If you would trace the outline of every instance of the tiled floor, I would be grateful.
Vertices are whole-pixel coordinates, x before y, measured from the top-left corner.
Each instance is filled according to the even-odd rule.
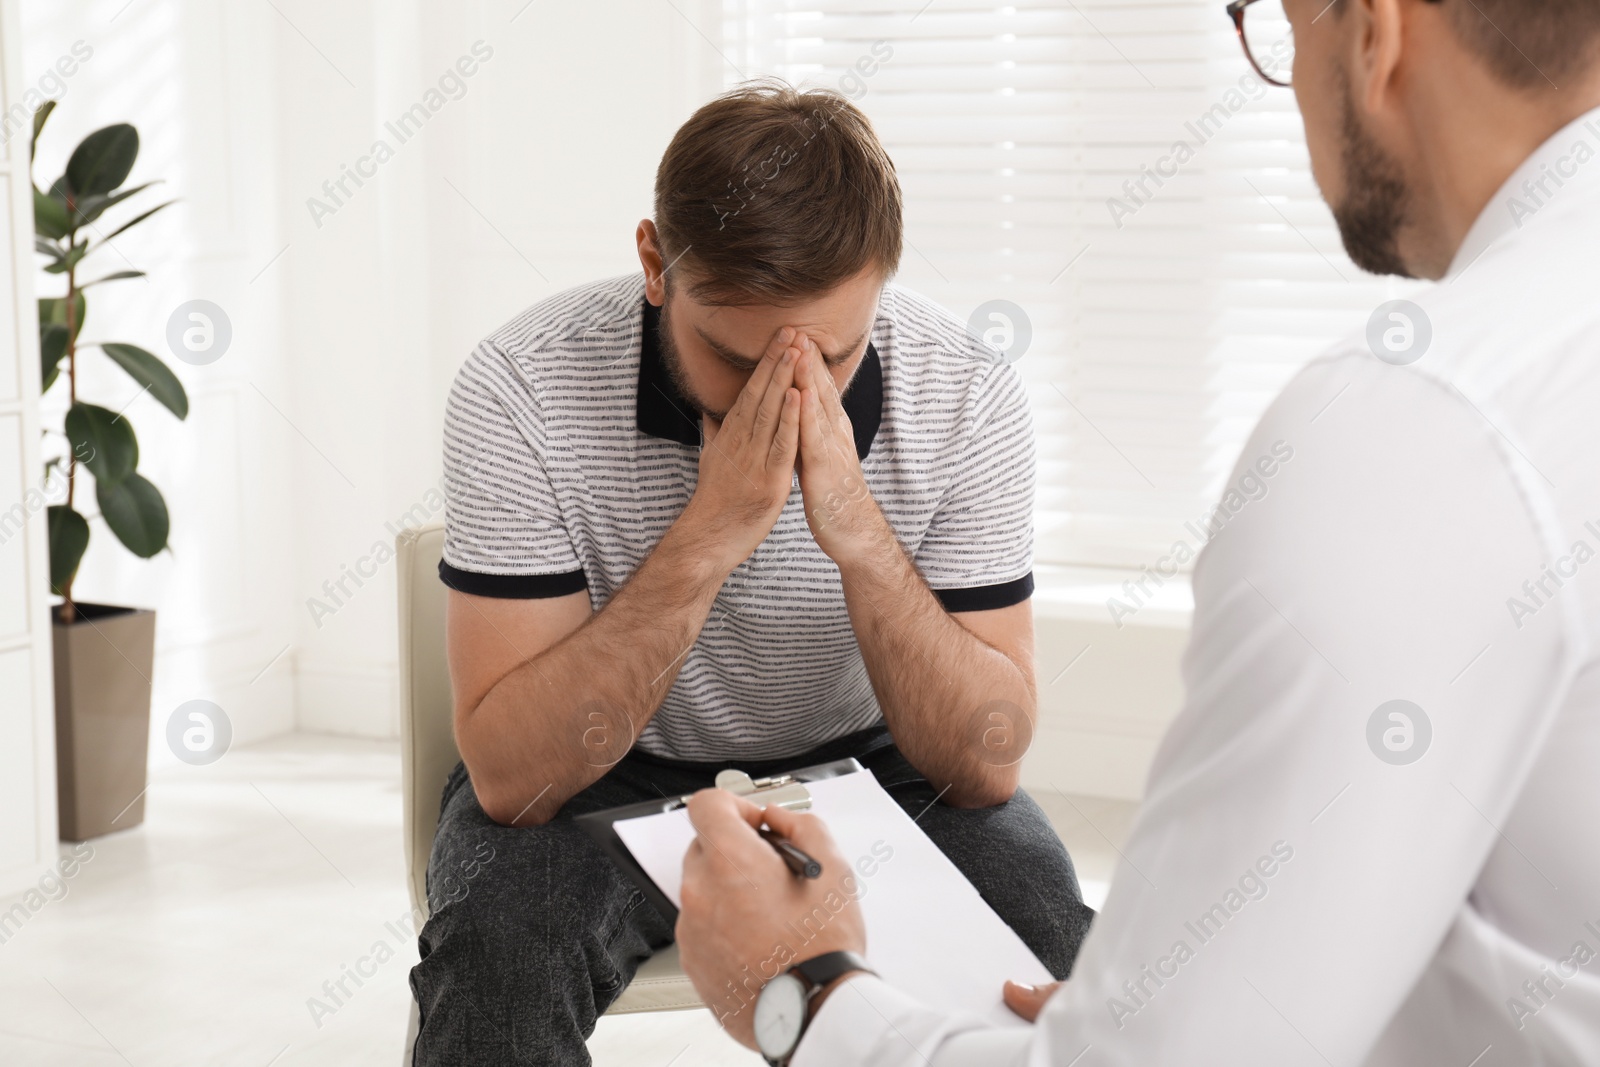
[[[153,774],[143,827],[97,840],[79,871],[0,945],[0,1064],[162,1067],[292,1067],[400,1064],[409,1002],[406,973],[416,959],[402,874],[398,750],[391,744],[297,735],[233,751],[208,768],[173,765]],[[761,1061],[720,1034],[707,1012],[606,1018],[590,1043],[598,1067],[753,1066]],[[1089,902],[1098,904],[1132,816],[1132,805],[1079,797],[1039,796],[1077,860]],[[0,900],[1,913],[22,898]],[[371,977],[346,977],[358,967]]]

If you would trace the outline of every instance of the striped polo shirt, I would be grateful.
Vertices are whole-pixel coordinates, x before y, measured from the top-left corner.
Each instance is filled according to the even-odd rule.
[[[535,304],[482,342],[461,366],[448,399],[444,434],[447,534],[440,574],[446,585],[471,595],[544,599],[586,590],[594,611],[605,607],[684,509],[697,485],[699,417],[671,382],[658,342],[659,310],[646,301],[642,273],[579,286]],[[866,354],[843,396],[868,488],[928,584],[952,613],[1020,604],[1031,596],[1034,449],[1028,403],[1017,373],[946,311],[919,295],[892,285],[884,287]],[[638,737],[637,746],[653,755],[692,761],[762,760],[794,755],[883,719],[846,610],[839,570],[813,541],[796,486],[769,536],[728,578],[662,706]]]

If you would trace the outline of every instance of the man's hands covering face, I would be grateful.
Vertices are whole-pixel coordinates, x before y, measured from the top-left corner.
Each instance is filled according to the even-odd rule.
[[[701,518],[725,571],[730,571],[748,558],[771,530],[790,495],[798,448],[801,395],[792,388],[800,351],[792,345],[796,331],[786,327],[778,331],[735,404],[719,426],[708,417],[702,417],[703,446],[699,462],[699,482],[688,509]]]
[[[820,548],[841,565],[861,559],[884,539],[888,527],[866,486],[849,419],[843,409],[838,389],[814,340],[786,326],[777,332],[733,407],[720,425],[703,416],[699,484],[688,509],[697,517],[724,570],[730,571],[748,558],[775,525],[791,491],[793,471],[798,470],[808,524]]]
[[[852,425],[842,406],[840,394],[817,345],[803,333],[794,340],[800,351],[795,374],[795,386],[802,391],[799,418],[799,476],[808,524],[817,543],[830,558],[843,565],[864,557],[871,549],[884,543],[887,524],[868,490],[856,448]]]

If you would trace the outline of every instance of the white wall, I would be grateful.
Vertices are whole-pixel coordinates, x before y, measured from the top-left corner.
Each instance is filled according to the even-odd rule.
[[[165,355],[166,319],[181,302],[199,297],[220,304],[233,324],[232,348],[210,366],[173,365],[191,393],[192,416],[180,424],[95,354],[85,356],[84,396],[127,412],[140,437],[142,471],[165,492],[173,515],[172,553],[144,563],[128,555],[98,521],[76,591],[85,599],[154,606],[159,615],[151,755],[167,760],[160,729],[175,706],[198,696],[218,702],[231,718],[237,743],[296,728],[394,737],[396,652],[392,566],[372,558],[404,521],[435,521],[443,393],[473,342],[526,305],[569,284],[632,269],[632,228],[647,212],[655,162],[677,124],[720,87],[717,55],[699,32],[716,35],[718,5],[712,0],[595,0],[581,4],[496,0],[441,5],[410,1],[99,0],[74,5],[21,0],[25,84],[34,85],[79,39],[94,52],[65,83],[41,153],[41,180],[52,181],[83,134],[117,120],[138,125],[144,146],[132,180],[164,179],[159,195],[183,202],[120,240],[106,267],[147,269],[151,279],[107,286],[90,306],[89,334],[136,343]],[[386,129],[479,42],[493,53],[405,144]],[[395,153],[338,203],[322,190],[384,138]],[[65,394],[46,407],[46,421],[59,425]],[[313,217],[310,197],[337,210]],[[55,292],[56,279],[41,275],[41,292]]]
[[[1121,582],[1145,576],[1108,569],[1040,567],[1037,573],[1035,604],[1039,725],[1021,772],[1025,787],[1131,800],[1142,799],[1149,767],[1161,740],[1183,705],[1182,659],[1188,643],[1193,596],[1186,580],[1168,582],[1134,617],[1117,620],[1107,609],[1107,599],[1120,593]]]
[[[37,402],[39,357],[33,315],[31,198],[25,176],[27,130],[13,121],[0,141],[0,813],[0,894],[9,894],[36,880],[57,854],[50,628],[45,588],[47,576]],[[23,84],[17,12],[14,0],[0,0],[0,115],[21,99]]]
[[[443,398],[456,368],[480,337],[542,296],[589,279],[634,269],[633,228],[647,214],[655,164],[675,128],[718,88],[716,58],[687,17],[714,33],[716,5],[615,0],[571,4],[508,2],[430,5],[408,0],[383,6],[288,3],[283,8],[326,59],[285,25],[279,34],[281,100],[286,344],[297,424],[322,454],[302,442],[293,450],[297,504],[294,588],[298,719],[304,728],[393,737],[395,645],[392,567],[375,559],[404,516],[436,522]],[[477,43],[493,55],[479,62],[459,99],[450,99],[404,144],[387,128]],[[321,186],[368,154],[379,137],[395,152],[329,216],[307,205],[312,196],[329,205]],[[358,586],[349,572],[376,572]]]

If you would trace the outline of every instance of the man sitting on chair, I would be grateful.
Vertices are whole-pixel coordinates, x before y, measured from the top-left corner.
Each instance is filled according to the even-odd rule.
[[[901,197],[894,169],[864,116],[840,95],[757,84],[705,105],[677,132],[656,173],[655,218],[637,226],[642,273],[574,288],[538,303],[482,342],[459,371],[446,412],[448,643],[458,744],[464,759],[447,784],[428,874],[432,907],[411,984],[421,1011],[417,1064],[587,1064],[585,1039],[646,958],[672,942],[673,928],[572,821],[576,813],[697,791],[729,765],[759,775],[846,757],[862,761],[1057,977],[1065,977],[1090,922],[1069,857],[1038,806],[1018,787],[1018,764],[1035,719],[1031,590],[1033,443],[1025,393],[1016,373],[936,305],[887,283],[901,257]]]

